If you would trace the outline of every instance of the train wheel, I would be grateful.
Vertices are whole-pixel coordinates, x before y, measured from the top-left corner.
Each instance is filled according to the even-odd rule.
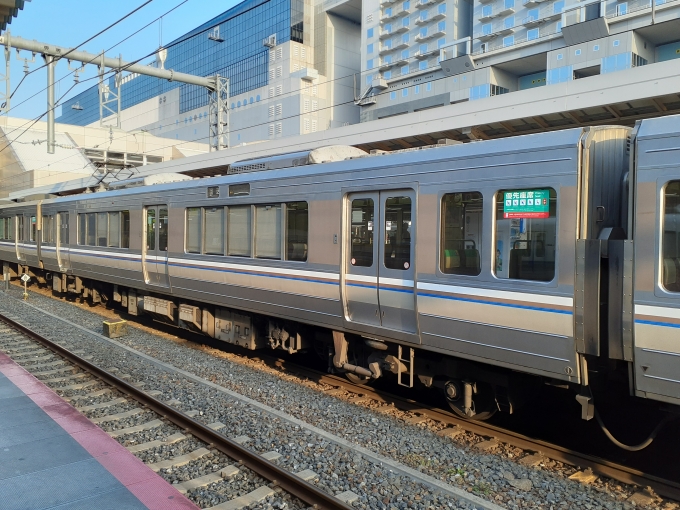
[[[349,349],[347,355],[349,363],[358,366],[365,366],[364,360],[367,358],[364,352],[363,346],[362,344],[350,343]],[[371,377],[366,376],[350,372],[345,372],[345,375],[348,380],[354,384],[361,385],[366,385],[373,381]]]
[[[447,402],[454,413],[461,417],[469,420],[482,421],[489,419],[496,413],[498,407],[493,389],[490,385],[483,383],[472,383],[456,381],[448,381],[444,387],[444,391]]]
[[[353,373],[347,372],[346,371],[345,375],[348,380],[354,384],[361,385],[365,385],[369,383],[372,379],[372,378]]]

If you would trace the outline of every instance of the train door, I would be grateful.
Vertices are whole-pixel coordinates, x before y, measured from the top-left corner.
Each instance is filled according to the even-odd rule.
[[[348,321],[373,326],[380,326],[394,330],[409,333],[416,333],[416,321],[414,287],[414,247],[410,240],[415,227],[415,194],[411,190],[351,194],[348,198],[347,238],[349,243],[345,266],[345,279],[344,292]]]
[[[25,253],[24,255],[25,247],[25,228],[24,224],[25,224],[23,215],[17,215],[15,225],[16,223],[16,248],[17,258],[19,262],[25,262]]]
[[[344,292],[347,314],[349,321],[357,323],[375,326],[381,326],[381,321],[378,297],[378,244],[380,237],[377,232],[378,225],[379,199],[379,193],[357,193],[349,196],[348,200],[347,237],[349,244],[345,265],[345,281]]]
[[[63,211],[57,213],[56,224],[56,249],[57,261],[62,272],[66,272],[70,269],[69,238],[69,213]]]
[[[148,284],[163,287],[168,287],[169,283],[167,263],[168,255],[168,209],[166,205],[145,206],[145,248],[143,252],[143,264],[145,279]]]
[[[416,320],[414,286],[414,245],[411,241],[411,237],[415,231],[415,193],[409,189],[380,193],[380,225],[379,260],[378,296],[382,326],[390,329],[411,333],[416,333]]]

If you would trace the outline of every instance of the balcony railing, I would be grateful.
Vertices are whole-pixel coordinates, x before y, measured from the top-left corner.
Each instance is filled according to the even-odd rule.
[[[447,32],[444,30],[440,30],[437,26],[429,28],[427,32],[424,36],[420,34],[416,35],[415,40],[418,41],[423,41],[428,40],[432,38],[444,36]]]

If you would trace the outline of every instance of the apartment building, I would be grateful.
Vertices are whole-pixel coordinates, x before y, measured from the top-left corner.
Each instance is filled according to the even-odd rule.
[[[612,86],[616,86],[616,71],[655,64],[680,57],[680,0],[577,1],[573,0],[477,0],[473,2],[445,0],[364,0],[362,48],[363,91],[359,101],[362,122],[467,101],[473,101],[535,87],[543,87],[602,74],[612,74]]]

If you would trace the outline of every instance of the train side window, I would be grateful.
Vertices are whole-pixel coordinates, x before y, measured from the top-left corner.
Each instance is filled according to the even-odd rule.
[[[96,246],[96,213],[88,213],[87,216],[86,245],[90,246]]]
[[[228,255],[250,257],[251,255],[251,206],[234,206],[228,208],[228,225],[227,229],[228,237]]]
[[[0,239],[5,240],[14,240],[14,223],[13,218],[9,217],[10,218],[0,218]]]
[[[108,213],[97,213],[97,246],[104,247],[108,246]]]
[[[680,292],[680,181],[671,181],[665,186],[664,195],[664,199],[662,244],[661,248],[662,254],[662,269],[661,273],[663,287],[668,291],[673,292]]]
[[[130,248],[130,216],[129,211],[121,211],[121,248]]]
[[[534,189],[500,190],[496,196],[496,206],[494,272],[497,278],[541,281],[551,281],[555,274],[556,246],[556,191],[551,188]]]
[[[385,239],[384,264],[386,268],[391,269],[405,270],[410,267],[411,239],[411,197],[391,197],[386,199],[385,204]]]
[[[214,208],[204,208],[204,219],[205,223],[204,236],[204,253],[214,255],[224,255],[224,235],[225,231],[224,208],[220,207]]]
[[[30,236],[29,241],[32,242],[36,242],[37,240],[37,220],[36,216],[31,216],[30,219]]]
[[[117,248],[120,247],[120,216],[119,212],[110,212],[109,215],[109,227],[108,246]]]
[[[87,218],[86,214],[78,214],[78,245],[86,245],[86,232]]]
[[[281,204],[271,204],[269,205],[259,205],[255,207],[256,214],[255,219],[255,257],[259,258],[276,259],[281,259]]]
[[[187,208],[186,213],[186,224],[185,247],[185,251],[188,253],[200,253],[201,249],[201,244],[200,246],[202,228],[201,225],[201,208]]]
[[[373,263],[374,218],[374,201],[371,199],[364,198],[352,200],[351,209],[351,265],[359,267],[371,267]]]
[[[24,221],[24,216],[22,215],[18,215],[17,217],[16,215],[17,221],[17,238],[18,242],[23,242],[25,238]]]
[[[480,274],[481,270],[483,215],[483,198],[481,192],[466,192],[462,193],[451,193],[443,195],[442,204],[440,253],[440,269],[443,273],[450,274],[476,276]]]
[[[53,216],[43,215],[42,218],[42,243],[50,244],[54,244]]]
[[[286,204],[286,260],[301,261],[303,262],[307,260],[309,227],[308,222],[308,202],[295,202]]]

